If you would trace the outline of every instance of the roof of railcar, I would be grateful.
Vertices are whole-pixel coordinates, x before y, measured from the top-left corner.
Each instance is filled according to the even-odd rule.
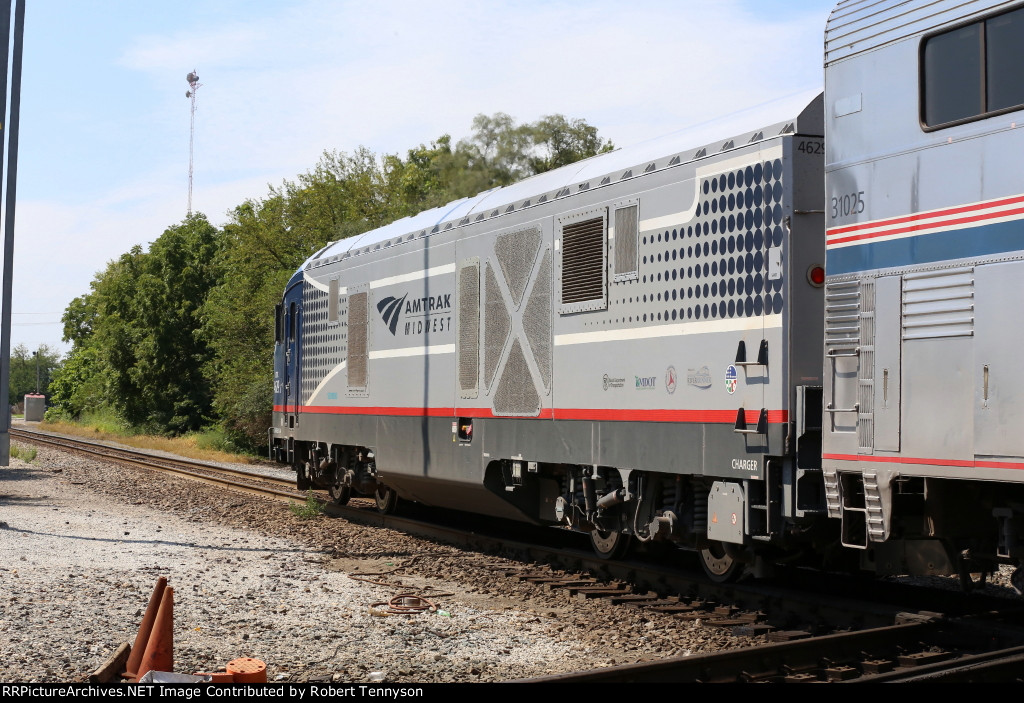
[[[497,217],[650,172],[670,167],[793,132],[816,134],[821,132],[820,91],[814,90],[794,94],[721,118],[694,125],[665,136],[596,156],[528,178],[506,187],[494,189],[401,219],[363,234],[331,243],[308,259],[302,268],[326,263],[401,243],[442,231]],[[802,118],[811,121],[806,125],[797,122]],[[733,135],[725,140],[721,135]]]
[[[950,23],[962,20],[968,20],[991,11],[1020,4],[1018,0],[912,0],[843,0],[832,12],[826,25],[825,38],[825,65],[874,49],[910,36],[926,33]]]

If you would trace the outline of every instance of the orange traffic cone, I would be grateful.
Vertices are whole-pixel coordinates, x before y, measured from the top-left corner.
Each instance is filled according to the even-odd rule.
[[[129,656],[125,666],[125,670],[122,674],[122,678],[135,679],[138,675],[138,666],[144,654],[164,591],[167,584],[167,577],[160,576],[157,581]]]
[[[135,681],[149,671],[156,671],[171,672],[173,668],[173,588],[165,587],[150,637],[139,665]]]

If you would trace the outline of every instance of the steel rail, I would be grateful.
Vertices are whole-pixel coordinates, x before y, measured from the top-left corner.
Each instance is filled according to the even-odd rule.
[[[722,652],[606,668],[577,673],[521,680],[526,683],[717,683],[769,682],[782,683],[818,682],[851,683],[998,680],[1018,680],[1021,675],[1019,665],[1024,659],[1024,629],[1018,630],[1011,646],[1005,641],[993,641],[992,634],[977,622],[942,620],[933,620],[853,632],[848,632]]]
[[[253,481],[275,484],[291,484],[283,479],[184,459],[181,460],[68,437],[18,429],[11,431],[12,436],[25,441],[87,454],[149,470],[172,474],[212,485],[227,486],[235,490],[256,495],[268,496],[281,500],[302,500],[305,496],[294,489],[286,490],[240,482],[223,476],[228,475],[247,478]],[[212,472],[212,476],[201,471]]]

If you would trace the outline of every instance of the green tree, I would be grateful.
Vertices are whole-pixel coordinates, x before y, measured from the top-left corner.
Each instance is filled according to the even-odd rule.
[[[598,154],[611,151],[614,147],[612,143],[599,137],[597,129],[581,119],[568,120],[563,115],[549,115],[530,125],[532,148],[528,153],[527,159],[532,173],[539,173],[561,167]]]
[[[212,354],[202,333],[201,309],[211,288],[219,283],[218,252],[221,234],[200,214],[195,214],[167,230],[145,251],[136,245],[94,278],[91,294],[75,299],[64,313],[65,340],[74,343],[64,370],[55,381],[53,403],[60,411],[74,416],[90,408],[111,407],[130,424],[152,430],[174,433],[197,429],[210,421],[212,392],[202,373]]]
[[[201,214],[193,214],[180,224],[169,228],[151,246],[148,253],[139,259],[134,294],[112,305],[123,323],[108,330],[113,352],[109,359],[115,387],[124,392],[110,399],[130,423],[175,433],[198,429],[208,422],[211,416],[212,391],[203,376],[203,368],[212,355],[203,332],[201,311],[210,290],[220,282],[219,256],[220,234]]]

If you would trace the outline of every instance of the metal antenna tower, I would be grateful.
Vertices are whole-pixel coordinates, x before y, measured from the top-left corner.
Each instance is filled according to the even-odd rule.
[[[188,184],[188,206],[187,213],[190,218],[192,214],[193,167],[194,137],[194,129],[196,105],[196,95],[198,88],[203,85],[198,82],[199,78],[197,72],[194,70],[187,75],[187,80],[191,88],[186,93],[186,97],[191,100],[190,142],[189,157]]]

